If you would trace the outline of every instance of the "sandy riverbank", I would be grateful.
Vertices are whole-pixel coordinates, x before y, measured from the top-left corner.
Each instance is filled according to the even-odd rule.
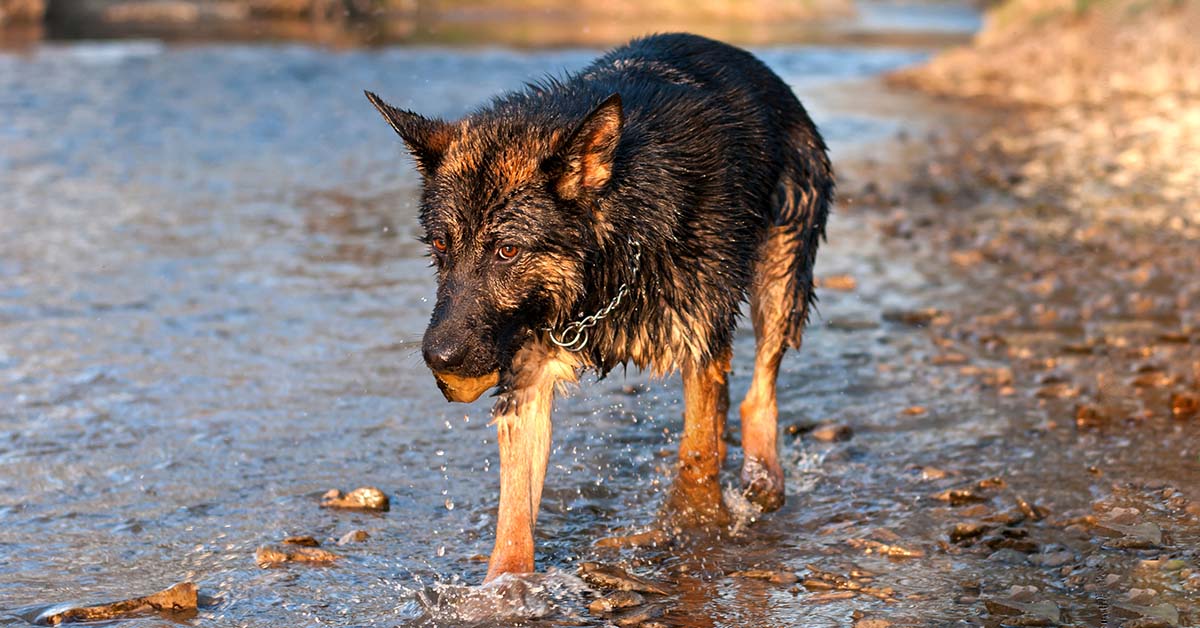
[[[929,276],[969,287],[931,309],[930,335],[949,357],[965,361],[961,369],[1015,404],[1042,413],[1045,421],[1024,436],[1032,440],[1061,439],[1078,458],[1074,477],[1090,477],[1090,508],[1059,514],[1060,543],[1075,545],[1081,559],[1008,589],[987,579],[980,587],[1008,593],[1023,604],[986,606],[992,620],[1063,622],[1059,607],[1078,625],[1188,625],[1195,620],[1195,592],[1200,583],[1192,568],[1172,571],[1164,565],[1191,565],[1196,555],[1185,541],[1200,529],[1200,491],[1186,479],[1200,469],[1200,452],[1192,435],[1200,418],[1200,88],[1199,2],[1054,2],[1011,0],[992,11],[973,45],[943,54],[924,65],[892,74],[888,82],[942,96],[965,111],[965,123],[949,120],[935,131],[897,137],[894,157],[841,169],[851,212],[862,212],[902,255],[912,255]],[[1158,530],[1151,522],[1158,514],[1171,517],[1173,542],[1109,543],[1102,538],[1116,525]],[[1110,448],[1150,447],[1170,468],[1152,471],[1150,458],[1129,466],[1117,463]],[[1056,464],[1048,458],[1031,463],[1051,477]],[[999,552],[987,558],[1009,572],[1015,570]]]
[[[904,166],[869,164],[856,173],[862,180],[849,183],[859,205],[879,212],[878,224],[888,234],[913,241],[953,273],[964,273],[980,286],[980,296],[964,303],[943,335],[947,342],[961,342],[1015,365],[1018,385],[1044,405],[1059,405],[1051,420],[1086,429],[1195,418],[1200,378],[1200,79],[1200,41],[1194,34],[1200,21],[1200,3],[1103,1],[1086,3],[1013,0],[994,9],[973,45],[943,54],[926,65],[892,74],[889,81],[969,103],[979,115],[973,125],[949,125],[924,137],[902,137],[897,143]]]

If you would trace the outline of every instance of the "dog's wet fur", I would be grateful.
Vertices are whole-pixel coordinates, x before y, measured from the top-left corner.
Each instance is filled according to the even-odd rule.
[[[732,338],[742,302],[749,299],[757,346],[753,382],[741,407],[744,454],[742,483],[748,497],[768,511],[783,505],[783,478],[777,455],[775,381],[785,349],[799,347],[813,297],[813,265],[834,193],[834,178],[822,138],[790,88],[760,61],[741,49],[691,34],[666,34],[637,39],[604,55],[582,71],[561,79],[549,78],[499,97],[456,123],[433,119],[389,106],[371,92],[366,95],[410,148],[424,181],[419,214],[439,277],[437,299],[422,351],[448,398],[469,401],[495,382],[498,396],[495,412],[501,451],[501,501],[496,543],[487,575],[533,571],[533,531],[549,452],[551,403],[558,383],[573,381],[584,368],[603,374],[629,362],[660,375],[682,371],[686,412],[678,478],[667,508],[710,524],[725,519],[717,476],[721,466]],[[592,328],[581,351],[556,346],[551,335],[610,304],[623,284],[629,290],[622,302]]]

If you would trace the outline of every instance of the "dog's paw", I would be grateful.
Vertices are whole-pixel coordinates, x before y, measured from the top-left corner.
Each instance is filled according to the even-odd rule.
[[[744,462],[741,474],[741,479],[743,495],[746,499],[760,508],[765,512],[771,512],[779,509],[785,502],[784,482],[782,470],[777,464],[769,466],[755,459],[748,459]]]

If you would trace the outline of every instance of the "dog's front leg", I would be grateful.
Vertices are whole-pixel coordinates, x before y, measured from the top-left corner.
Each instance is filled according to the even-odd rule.
[[[500,499],[495,543],[485,581],[489,581],[504,573],[525,573],[534,571],[534,554],[533,531],[537,516],[550,449],[551,431],[550,409],[552,392],[532,395],[537,401],[516,404],[496,416],[497,438],[499,446],[501,470]]]
[[[495,543],[485,582],[505,573],[526,573],[534,571],[534,550],[533,532],[537,517],[550,450],[552,428],[551,411],[556,384],[565,379],[575,379],[574,361],[560,352],[540,346],[532,346],[521,350],[514,360],[513,388],[502,395],[496,406],[494,421],[496,425],[501,467],[500,500]]]
[[[730,518],[723,501],[718,477],[723,457],[720,445],[728,403],[722,399],[730,363],[730,353],[727,349],[717,358],[704,365],[685,364],[683,369],[684,407],[684,432],[680,441],[679,458],[679,471],[668,503],[669,515],[678,523],[686,525],[726,524]]]

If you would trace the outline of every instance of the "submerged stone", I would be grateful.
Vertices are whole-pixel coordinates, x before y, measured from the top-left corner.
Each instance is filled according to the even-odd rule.
[[[602,538],[595,542],[596,547],[617,549],[624,548],[656,547],[666,545],[671,542],[671,536],[665,531],[658,528],[628,535]]]
[[[795,573],[784,570],[756,569],[733,572],[729,576],[752,579],[763,580],[778,584],[793,584],[801,580]]]
[[[1195,417],[1200,414],[1200,394],[1189,393],[1185,392],[1179,392],[1171,395],[1170,402],[1172,416],[1178,419],[1185,419]]]
[[[338,539],[337,545],[341,546],[353,543],[358,543],[366,541],[371,536],[368,532],[360,529],[356,529],[347,533]]]
[[[629,573],[620,567],[591,562],[585,562],[580,567],[580,575],[584,581],[601,588],[665,595],[670,594],[664,585],[640,577]]]
[[[196,585],[191,582],[181,582],[155,594],[100,605],[49,609],[36,618],[35,623],[41,625],[58,625],[68,623],[95,622],[130,618],[155,613],[187,613],[196,611],[198,604],[198,594]]]
[[[617,615],[611,618],[614,624],[623,628],[628,627],[642,626],[647,622],[663,615],[663,609],[658,606],[642,606]]]
[[[810,434],[811,438],[816,441],[829,443],[834,442],[842,442],[850,440],[853,436],[853,430],[849,426],[829,423],[820,425],[813,429]]]
[[[883,543],[878,541],[867,539],[850,539],[846,541],[850,546],[863,551],[868,554],[875,554],[887,556],[893,558],[913,558],[922,557],[926,554],[921,549],[912,549],[896,545]]]
[[[616,610],[637,606],[645,603],[645,598],[637,592],[631,591],[616,591],[605,596],[592,601],[588,606],[589,612],[595,615],[609,614]]]
[[[378,511],[382,512],[390,509],[389,499],[380,489],[372,487],[360,487],[344,495],[340,490],[332,489],[322,496],[321,507],[362,510]]]
[[[1054,602],[1046,600],[1033,602],[1023,602],[1015,600],[986,600],[985,605],[990,615],[1002,616],[1006,617],[1004,624],[1013,625],[1007,617],[1026,617],[1037,620],[1043,620],[1051,623],[1045,624],[1024,622],[1020,624],[1025,626],[1042,625],[1053,625],[1061,622],[1062,617],[1060,608]]]
[[[261,568],[275,567],[290,562],[312,564],[331,564],[337,561],[340,556],[329,551],[314,547],[287,545],[264,545],[257,549],[255,555],[256,564]]]

